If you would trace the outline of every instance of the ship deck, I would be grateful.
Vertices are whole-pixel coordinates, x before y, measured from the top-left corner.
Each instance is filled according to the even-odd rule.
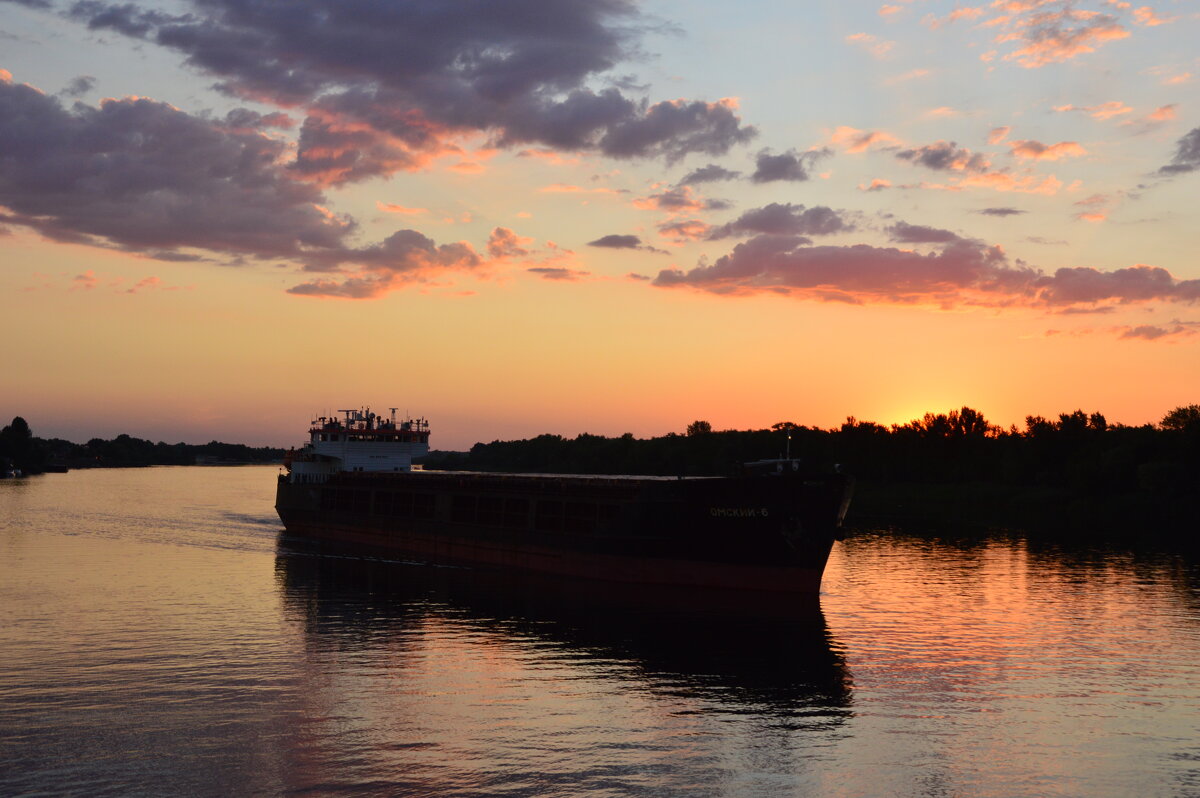
[[[529,478],[628,483],[629,482],[669,482],[714,480],[723,478],[718,476],[676,476],[642,475],[582,474],[526,472],[462,471],[440,470],[426,470],[420,469],[408,473],[415,475],[423,474],[456,477],[467,476],[479,476],[521,479]],[[369,472],[359,472],[365,474]]]

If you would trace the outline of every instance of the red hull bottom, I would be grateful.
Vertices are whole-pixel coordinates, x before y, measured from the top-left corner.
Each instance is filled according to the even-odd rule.
[[[480,565],[508,570],[522,570],[564,577],[635,584],[816,594],[819,590],[825,563],[824,558],[818,567],[729,564],[677,559],[628,557],[539,547],[506,545],[466,539],[408,533],[401,535],[389,534],[385,539],[381,534],[349,525],[311,525],[293,521],[285,524],[289,535],[310,540],[361,546],[438,563]]]

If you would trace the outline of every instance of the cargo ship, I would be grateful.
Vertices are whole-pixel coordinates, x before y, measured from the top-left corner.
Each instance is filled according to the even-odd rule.
[[[288,536],[327,544],[355,546],[430,562],[536,572],[574,578],[646,584],[815,594],[850,501],[854,479],[836,469],[814,469],[789,456],[743,464],[736,476],[688,477],[503,473],[425,470],[413,461],[429,452],[430,427],[426,419],[397,420],[394,407],[386,418],[367,409],[339,410],[343,417],[318,417],[310,426],[308,444],[289,453],[278,481],[276,507]]]

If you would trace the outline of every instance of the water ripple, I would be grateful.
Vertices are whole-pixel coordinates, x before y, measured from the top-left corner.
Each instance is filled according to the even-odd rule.
[[[158,468],[74,473],[0,484],[0,794],[111,795],[777,796],[787,794],[842,796],[1103,796],[1200,794],[1200,569],[1185,557],[1163,552],[1037,545],[1016,536],[961,541],[860,534],[834,549],[820,606],[730,606],[689,596],[683,603],[603,585],[571,585],[379,559],[315,556],[282,537],[272,511],[274,468]]]

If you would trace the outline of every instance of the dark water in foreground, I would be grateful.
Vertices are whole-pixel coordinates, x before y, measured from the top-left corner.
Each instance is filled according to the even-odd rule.
[[[274,468],[159,468],[81,472],[0,483],[0,794],[106,795],[225,794],[843,796],[1200,796],[1200,566],[1169,553],[1039,547],[1014,538],[963,544],[861,535],[836,546],[818,607],[734,606],[693,596],[634,594],[608,587],[496,581],[471,571],[313,556],[280,543],[273,508]]]

